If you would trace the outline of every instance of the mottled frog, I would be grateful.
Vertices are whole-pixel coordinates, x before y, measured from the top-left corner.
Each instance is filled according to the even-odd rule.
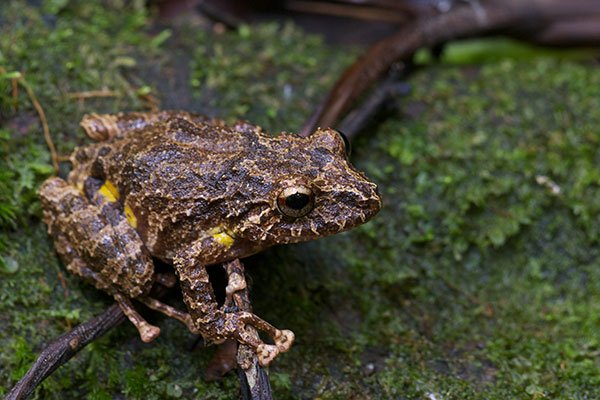
[[[205,267],[251,255],[273,245],[306,241],[346,230],[366,222],[378,212],[382,204],[376,186],[348,163],[344,139],[337,131],[321,128],[307,139],[285,132],[275,138],[247,122],[230,124],[178,110],[152,113],[123,113],[115,115],[86,115],[81,124],[86,135],[99,143],[77,148],[71,156],[73,167],[66,181],[57,177],[49,178],[39,189],[44,218],[57,249],[67,268],[112,295],[139,332],[143,341],[150,341],[159,334],[159,329],[146,322],[132,306],[130,299],[134,298],[153,309],[180,320],[192,331],[201,333],[208,342],[218,342],[231,338],[255,348],[261,365],[267,365],[279,353],[287,350],[294,339],[292,331],[278,330],[252,313],[226,309],[217,305]],[[149,296],[150,287],[156,282],[169,284],[168,279],[154,271],[153,257],[174,265],[189,313],[180,311]],[[244,330],[247,323],[268,333],[276,344],[270,346]],[[244,287],[243,277],[229,276],[228,295]]]

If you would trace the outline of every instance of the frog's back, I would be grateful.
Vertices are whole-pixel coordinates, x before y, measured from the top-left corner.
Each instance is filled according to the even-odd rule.
[[[219,216],[228,214],[232,203],[232,198],[238,194],[240,186],[247,177],[245,173],[236,169],[238,163],[254,154],[260,138],[264,141],[267,136],[260,128],[244,122],[229,126],[219,121],[196,122],[176,117],[171,117],[113,139],[77,149],[73,156],[74,168],[68,179],[89,196],[102,187],[108,190],[113,197],[120,202],[131,222],[154,255],[167,260],[171,258],[162,249],[174,248],[176,244],[190,242],[197,234],[199,229],[208,229],[219,224]]]
[[[167,189],[163,185],[168,185],[169,193],[175,189],[172,195],[186,196],[186,188],[193,187],[195,193],[201,192],[205,185],[209,189],[214,186],[215,176],[234,161],[252,150],[252,138],[262,133],[260,128],[246,123],[238,123],[228,126],[219,121],[193,122],[176,116],[140,129],[135,129],[127,134],[108,141],[77,148],[72,157],[74,167],[69,180],[82,189],[88,177],[103,181],[108,181],[117,189],[121,198],[132,192],[151,192],[160,193]]]

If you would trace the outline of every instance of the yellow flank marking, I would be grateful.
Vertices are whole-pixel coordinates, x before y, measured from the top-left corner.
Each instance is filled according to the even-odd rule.
[[[219,243],[223,245],[228,248],[232,246],[234,242],[234,240],[231,236],[224,232],[219,233],[215,234],[212,237]]]
[[[100,189],[100,193],[106,197],[109,201],[113,202],[118,200],[119,198],[119,194],[117,189],[116,188],[110,181],[106,180],[104,184]]]
[[[133,213],[131,209],[128,205],[125,205],[124,207],[124,211],[125,215],[131,226],[135,229],[137,226],[137,219],[135,215]]]
[[[206,232],[208,235],[212,236],[214,240],[227,248],[231,247],[235,240],[233,237],[224,230],[223,226],[217,226],[210,229]]]

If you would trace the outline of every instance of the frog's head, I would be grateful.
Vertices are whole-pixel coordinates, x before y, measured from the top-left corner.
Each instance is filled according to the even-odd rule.
[[[367,179],[363,173],[356,170],[348,161],[349,144],[343,135],[333,129],[319,129],[307,139],[288,133],[283,133],[275,138],[262,138],[258,141],[269,140],[269,146],[257,146],[253,156],[245,158],[252,166],[245,170],[261,171],[262,173],[247,177],[261,183],[253,186],[263,192],[255,196],[256,200],[246,211],[238,226],[237,234],[261,248],[276,244],[300,242],[330,235],[347,230],[369,221],[381,209],[381,200],[375,184]]]

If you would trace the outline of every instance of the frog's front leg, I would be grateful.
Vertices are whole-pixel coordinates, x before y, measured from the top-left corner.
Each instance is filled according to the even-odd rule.
[[[197,262],[200,246],[193,245],[190,249],[179,254],[174,259],[175,269],[179,276],[183,297],[195,324],[207,342],[221,342],[227,339],[232,338],[251,347],[256,351],[261,365],[266,366],[281,352],[286,352],[290,347],[294,339],[294,333],[288,330],[280,330],[253,314],[245,311],[227,312],[224,307],[219,308],[215,300],[213,290],[205,266]],[[274,345],[266,344],[246,330],[246,325],[250,325],[269,334],[274,341]],[[234,280],[238,280],[237,276]]]

